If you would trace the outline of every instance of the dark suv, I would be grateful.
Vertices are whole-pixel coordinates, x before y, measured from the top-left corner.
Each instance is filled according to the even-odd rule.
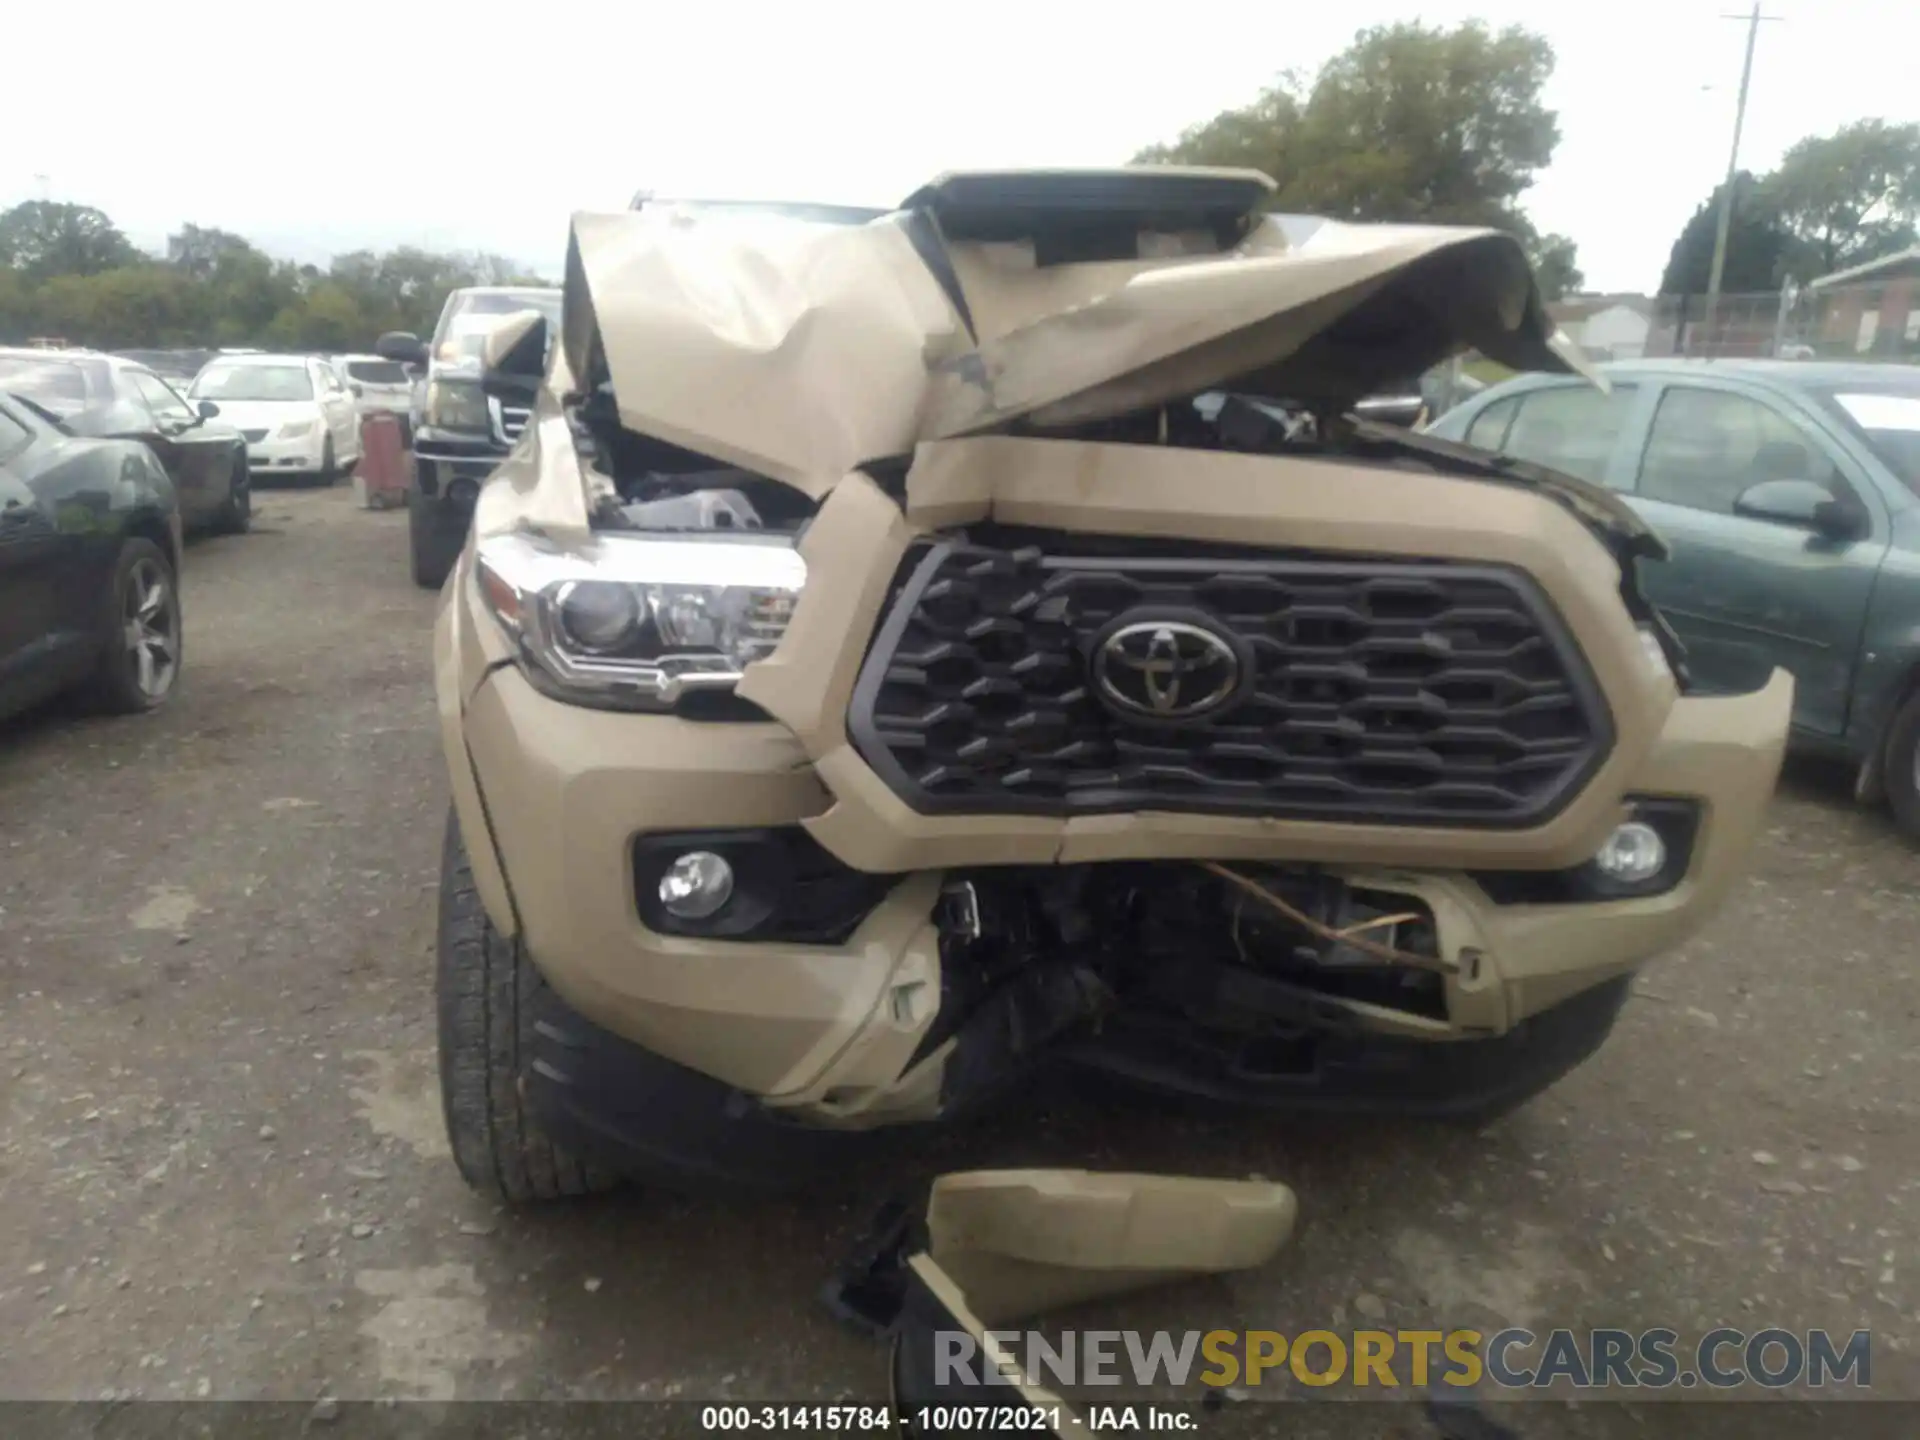
[[[421,377],[411,414],[413,469],[408,495],[412,574],[417,585],[439,589],[462,549],[479,486],[519,437],[530,413],[485,394],[481,387],[481,348],[486,332],[507,315],[534,309],[548,319],[550,331],[558,331],[560,290],[534,287],[471,287],[450,293],[430,343],[402,331],[382,336],[375,348],[381,357],[411,365]]]

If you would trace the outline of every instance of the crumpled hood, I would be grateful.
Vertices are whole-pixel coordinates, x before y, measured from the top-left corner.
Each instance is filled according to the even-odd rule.
[[[909,453],[917,443],[1010,427],[1078,424],[1219,388],[1284,398],[1345,402],[1469,348],[1516,369],[1585,370],[1555,329],[1518,241],[1497,231],[1439,226],[1352,225],[1306,217],[1264,216],[1232,251],[1041,267],[1022,243],[942,243],[921,218],[905,210],[861,225],[818,224],[765,213],[718,214],[666,205],[635,213],[575,215],[568,253],[563,351],[573,375],[609,379],[623,425],[821,495],[863,462]],[[926,256],[951,273],[945,289]]]

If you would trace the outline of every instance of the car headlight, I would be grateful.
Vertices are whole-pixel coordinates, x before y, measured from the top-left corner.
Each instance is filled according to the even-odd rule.
[[[581,547],[561,547],[531,534],[515,533],[483,540],[476,549],[476,581],[483,600],[518,647],[523,669],[539,688],[561,700],[613,708],[663,710],[693,691],[731,691],[747,665],[772,653],[783,636],[806,578],[806,564],[785,536],[600,535]]]
[[[489,431],[489,413],[485,394],[479,382],[472,380],[434,379],[428,384],[425,403],[425,424],[436,429],[482,433]]]
[[[279,429],[279,438],[288,439],[296,438],[309,434],[315,427],[316,422],[311,419],[306,420],[285,422]]]

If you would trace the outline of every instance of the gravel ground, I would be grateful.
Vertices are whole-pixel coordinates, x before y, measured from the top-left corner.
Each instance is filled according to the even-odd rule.
[[[404,514],[359,512],[340,490],[261,494],[255,534],[197,544],[186,560],[187,675],[167,711],[139,722],[47,713],[0,729],[0,1398],[343,1398],[883,1398],[882,1356],[821,1313],[814,1293],[886,1184],[909,1185],[945,1164],[1080,1163],[1286,1179],[1303,1197],[1299,1236],[1267,1271],[1160,1292],[1101,1318],[1166,1328],[1475,1325],[1872,1329],[1875,1392],[1920,1399],[1912,1358],[1920,1336],[1920,1132],[1910,1080],[1920,1045],[1912,962],[1920,905],[1915,853],[1827,773],[1790,774],[1749,877],[1709,932],[1647,973],[1610,1046],[1557,1090],[1487,1132],[1185,1113],[1111,1097],[1063,1095],[842,1194],[786,1201],[684,1201],[643,1194],[525,1214],[502,1214],[464,1189],[447,1157],[434,1082],[430,950],[445,788],[429,692],[431,598],[408,583]],[[1408,1407],[1371,1410],[1370,1433],[1425,1434]],[[1600,1423],[1556,1413],[1552,1434]]]

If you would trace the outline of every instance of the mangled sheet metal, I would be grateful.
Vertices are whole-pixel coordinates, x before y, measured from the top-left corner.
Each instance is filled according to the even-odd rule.
[[[1222,387],[1281,398],[1341,403],[1470,348],[1518,369],[1581,370],[1581,361],[1556,333],[1518,241],[1500,232],[1455,227],[1356,225],[1287,216],[1264,216],[1225,254],[1142,244],[1140,259],[1040,265],[1031,244],[931,239],[926,215],[906,210],[863,224],[825,225],[757,211],[709,212],[660,204],[642,212],[575,215],[566,276],[565,362],[574,375],[609,379],[623,426],[793,485],[818,498],[862,463],[909,453],[918,442],[1001,429],[1021,420],[1043,426],[1085,423]]]

